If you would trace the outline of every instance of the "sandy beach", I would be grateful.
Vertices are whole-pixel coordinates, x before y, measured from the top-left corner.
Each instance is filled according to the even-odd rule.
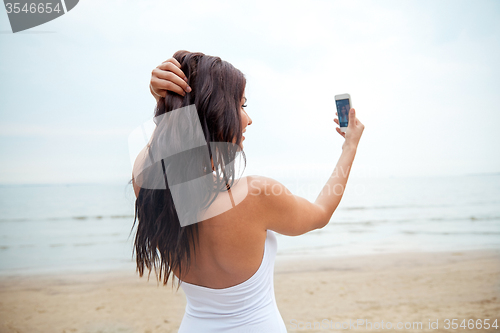
[[[407,332],[498,332],[500,329],[470,328],[446,329],[446,319],[458,319],[459,326],[465,318],[467,323],[488,320],[491,325],[497,319],[500,326],[500,250],[455,252],[378,254],[364,256],[335,258],[293,258],[278,257],[275,269],[275,287],[277,303],[289,332],[299,331],[316,332],[353,331],[378,331],[390,328]],[[0,332],[86,332],[91,333],[104,332],[177,332],[187,302],[181,288],[177,293],[170,285],[158,286],[153,274],[148,282],[146,277],[140,279],[133,269],[129,271],[122,271],[79,274],[0,277]]]

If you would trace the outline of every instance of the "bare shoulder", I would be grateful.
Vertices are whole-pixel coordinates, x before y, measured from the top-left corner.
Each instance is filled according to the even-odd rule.
[[[256,212],[259,216],[259,221],[264,224],[264,227],[285,235],[294,236],[300,235],[315,229],[323,227],[326,223],[327,219],[324,209],[320,206],[292,193],[286,186],[274,179],[262,176],[247,176],[249,196],[253,198],[252,203]]]
[[[264,216],[262,216],[264,222],[268,217],[275,218],[274,214],[280,213],[284,210],[289,209],[295,202],[295,197],[286,186],[275,179],[263,176],[253,175],[247,177],[248,191],[249,196],[253,198],[254,204],[258,205],[258,209]]]
[[[262,197],[262,196],[267,197],[272,195],[278,197],[284,194],[293,195],[283,184],[276,180],[265,176],[252,175],[246,177],[249,188],[249,194]]]

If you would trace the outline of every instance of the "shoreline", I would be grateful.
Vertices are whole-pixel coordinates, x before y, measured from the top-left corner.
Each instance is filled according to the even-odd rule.
[[[494,255],[496,253],[500,258],[500,248],[489,248],[479,248],[459,250],[435,250],[423,251],[417,250],[411,251],[409,250],[396,252],[394,251],[365,253],[333,254],[323,253],[315,255],[311,254],[298,254],[294,253],[286,254],[278,254],[275,263],[275,274],[288,272],[287,268],[295,266],[299,264],[311,271],[330,269],[335,270],[335,266],[324,266],[324,263],[345,263],[351,260],[356,261],[370,262],[369,258],[378,257],[376,256],[392,258],[408,256],[410,258],[430,255],[449,256],[460,255],[460,253],[466,253],[470,256],[476,253],[482,254],[488,252]],[[63,269],[59,271],[55,268],[45,270],[35,269],[28,270],[26,269],[12,273],[5,270],[0,272],[0,281],[11,279],[25,278],[34,277],[38,278],[73,277],[97,275],[117,275],[128,274],[136,269],[135,262],[117,264],[115,268],[106,269],[98,268],[84,268],[90,266],[77,266],[73,269]],[[317,265],[321,266],[321,269],[317,268]],[[153,270],[150,275],[153,276],[154,272]]]
[[[419,321],[424,324],[423,329],[405,330],[419,332],[445,332],[443,320],[447,318],[482,319],[500,317],[500,250],[477,250],[437,252],[408,252],[314,258],[309,257],[277,258],[275,268],[274,283],[277,304],[289,332],[298,331],[316,332],[337,331],[333,328],[304,329],[308,324],[333,322],[361,319],[376,322],[402,322]],[[134,269],[101,272],[0,276],[0,332],[176,332],[182,319],[186,302],[182,289],[177,292],[171,286],[171,281],[165,286],[157,282],[153,271],[148,283],[147,274],[140,278]],[[439,320],[439,328],[426,330],[429,321]],[[359,327],[353,331],[369,331],[369,328]],[[497,331],[484,329],[480,332]]]

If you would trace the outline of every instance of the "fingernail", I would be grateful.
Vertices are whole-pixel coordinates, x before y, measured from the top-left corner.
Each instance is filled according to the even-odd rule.
[[[184,77],[184,81],[187,82],[188,82],[188,81],[187,77]]]
[[[187,92],[191,92],[192,90],[190,86],[187,86],[186,90]]]

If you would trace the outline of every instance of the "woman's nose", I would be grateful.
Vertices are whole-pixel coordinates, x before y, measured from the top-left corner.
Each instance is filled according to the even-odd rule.
[[[252,120],[248,114],[247,115],[248,121],[248,125],[251,125],[252,124]]]

